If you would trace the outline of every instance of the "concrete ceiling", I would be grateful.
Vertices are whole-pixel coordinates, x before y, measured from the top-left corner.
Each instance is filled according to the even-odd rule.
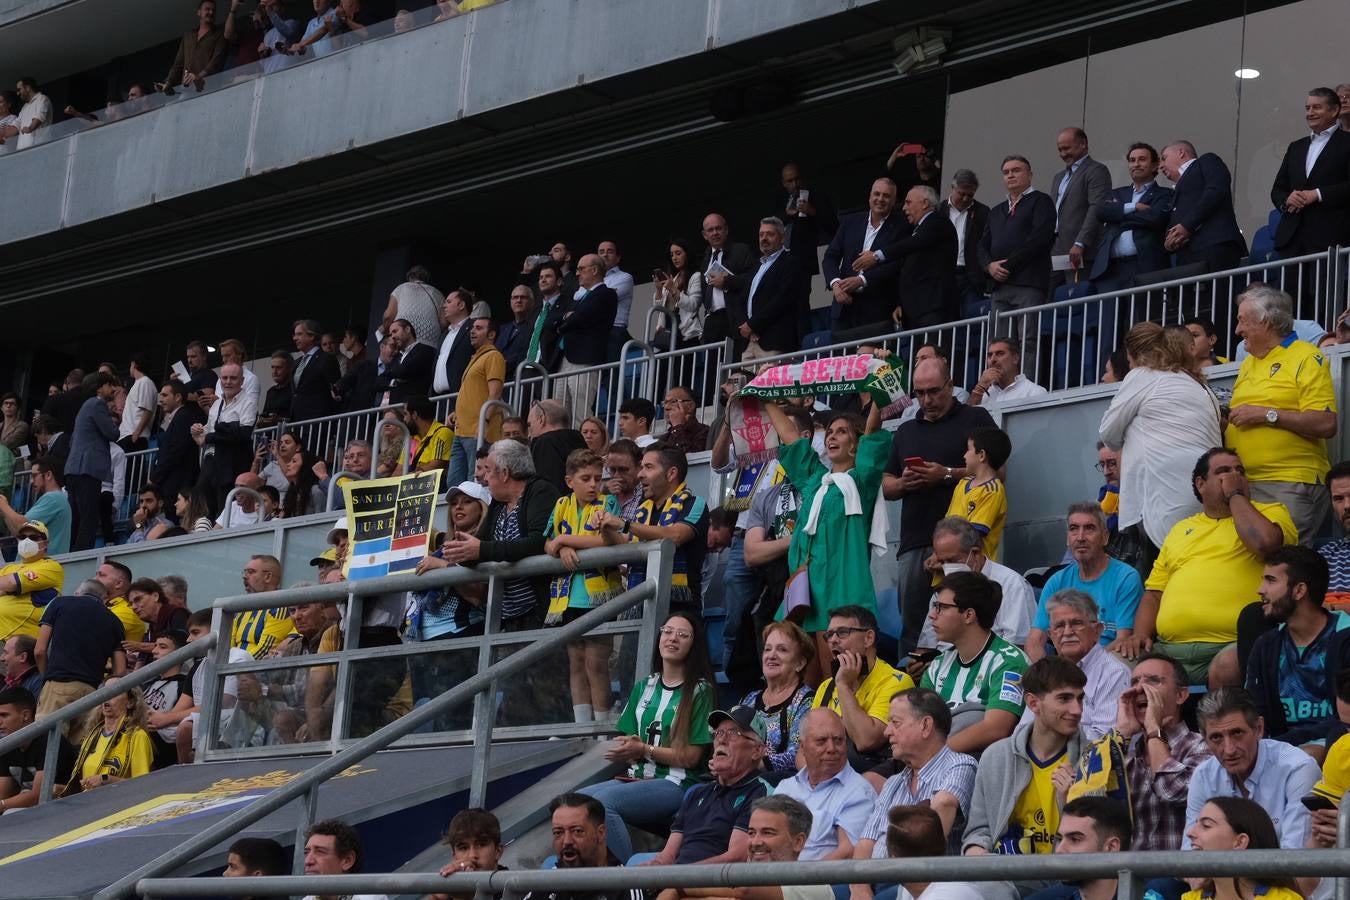
[[[20,76],[31,75],[41,83],[100,66],[117,57],[131,54],[172,39],[192,26],[194,21],[192,0],[136,0],[130,3],[113,3],[106,0],[27,0],[0,8],[0,57],[5,63],[7,88]]]

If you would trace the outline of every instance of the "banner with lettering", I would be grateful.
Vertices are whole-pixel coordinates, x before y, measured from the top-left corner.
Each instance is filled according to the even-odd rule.
[[[883,359],[869,354],[830,357],[771,367],[760,373],[740,391],[740,395],[769,400],[794,397],[849,393],[868,393],[879,407],[885,408],[908,394],[908,380],[905,362],[896,356],[890,355]]]
[[[423,473],[412,473],[398,477],[349,482],[343,486],[350,544],[344,566],[344,572],[348,580],[355,581],[413,570],[430,549],[435,509],[440,491],[441,470]]]

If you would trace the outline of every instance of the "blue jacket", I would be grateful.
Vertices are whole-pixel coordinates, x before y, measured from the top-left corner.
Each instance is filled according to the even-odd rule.
[[[1228,243],[1240,245],[1242,254],[1246,254],[1247,244],[1238,227],[1235,216],[1232,193],[1232,176],[1226,164],[1214,153],[1204,153],[1190,164],[1175,186],[1170,224],[1181,224],[1192,233],[1187,248],[1197,250]]]
[[[1172,211],[1173,190],[1155,183],[1148,187],[1140,202],[1150,208],[1126,213],[1123,207],[1133,201],[1133,187],[1129,185],[1114,189],[1110,197],[1096,208],[1097,217],[1104,225],[1089,277],[1096,280],[1104,274],[1113,256],[1114,246],[1121,233],[1127,230],[1132,231],[1137,253],[1138,272],[1150,272],[1169,267],[1169,255],[1162,244]]]
[[[65,467],[66,475],[82,475],[97,478],[100,482],[111,480],[111,458],[110,443],[118,439],[118,429],[109,410],[108,403],[95,395],[85,400],[76,417],[71,440],[70,450]]]

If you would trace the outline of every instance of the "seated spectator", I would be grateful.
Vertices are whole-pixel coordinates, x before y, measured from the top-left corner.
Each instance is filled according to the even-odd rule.
[[[40,695],[43,682],[42,675],[37,666],[35,656],[36,639],[23,633],[9,637],[0,648],[0,662],[4,667],[4,688],[23,688],[35,697]]]
[[[811,812],[813,822],[808,840],[798,856],[806,860],[830,860],[850,858],[876,799],[876,790],[848,762],[845,729],[838,713],[817,707],[806,714],[802,722],[800,752],[803,764],[795,776],[780,782],[773,790],[773,794],[790,797],[804,804]]]
[[[1107,516],[1099,503],[1077,502],[1069,506],[1067,516],[1067,543],[1073,562],[1053,574],[1045,582],[1025,648],[1028,658],[1034,661],[1045,655],[1049,623],[1048,600],[1062,590],[1071,589],[1088,594],[1096,605],[1102,629],[1100,643],[1109,652],[1114,652],[1132,636],[1135,615],[1144,588],[1135,568],[1107,555],[1106,549],[1110,536]]]
[[[1246,797],[1262,805],[1276,826],[1279,846],[1290,849],[1305,847],[1310,833],[1309,812],[1300,799],[1317,784],[1321,773],[1317,764],[1304,752],[1289,744],[1262,737],[1264,724],[1250,696],[1241,688],[1224,688],[1208,693],[1197,706],[1197,717],[1202,733],[1214,756],[1201,763],[1194,772],[1188,790],[1185,839],[1181,849],[1191,849],[1191,836],[1206,804],[1215,798]]]
[[[1215,447],[1198,458],[1192,474],[1193,491],[1203,504],[1203,511],[1179,521],[1167,535],[1146,585],[1136,617],[1134,635],[1121,646],[1127,660],[1154,646],[1181,662],[1187,669],[1191,683],[1209,684],[1211,688],[1238,684],[1241,679],[1236,649],[1238,615],[1260,584],[1263,555],[1286,543],[1297,542],[1297,534],[1285,506],[1251,500],[1243,463],[1232,450]]]
[[[1020,370],[1021,352],[1012,338],[998,337],[989,343],[986,353],[986,368],[980,376],[967,401],[970,405],[996,408],[1001,403],[1034,398],[1047,394],[1045,388],[1027,378]]]
[[[764,630],[761,669],[765,687],[750,691],[741,701],[741,705],[755,709],[764,719],[766,727],[766,780],[776,782],[796,772],[804,716],[811,709],[815,689],[804,682],[803,672],[814,655],[814,641],[790,620],[770,623]]]
[[[1342,461],[1331,467],[1326,476],[1326,483],[1330,499],[1333,517],[1341,526],[1346,535],[1338,539],[1321,544],[1317,549],[1327,560],[1329,565],[1329,590],[1335,592],[1350,592],[1350,461]]]
[[[667,428],[661,439],[665,443],[678,447],[688,455],[709,450],[709,427],[697,421],[698,404],[689,388],[677,385],[672,387],[667,392],[662,405],[667,424]]]
[[[241,489],[234,497],[213,523],[213,529],[237,528],[257,524],[267,519],[265,510],[254,495],[260,493],[264,486],[262,478],[251,470],[239,474],[235,479],[233,487]]]
[[[656,406],[649,400],[642,398],[630,398],[620,405],[618,415],[618,424],[621,437],[631,440],[641,449],[645,449],[659,440],[651,433],[652,424],[656,418]]]
[[[189,611],[184,607],[171,603],[163,587],[155,579],[143,578],[131,583],[127,589],[127,598],[136,618],[145,625],[143,643],[151,644],[159,637],[174,632],[186,633]],[[123,644],[128,653],[135,652],[149,654],[153,648],[144,645],[131,647]],[[144,664],[149,659],[142,659],[139,663]]]
[[[455,814],[447,827],[442,843],[452,848],[452,860],[440,869],[440,875],[447,878],[456,873],[482,871],[499,871],[507,868],[500,864],[503,848],[499,821],[494,814],[483,808],[470,807]],[[469,897],[471,894],[434,893],[427,895],[427,900],[449,900]]]
[[[215,524],[210,514],[210,502],[206,495],[198,488],[184,485],[178,489],[174,509],[181,527],[193,534],[202,534],[210,532]]]
[[[1256,282],[1237,298],[1237,334],[1243,338],[1252,356],[1242,361],[1234,384],[1225,434],[1226,444],[1242,457],[1249,471],[1253,499],[1282,505],[1288,510],[1301,542],[1309,546],[1328,515],[1328,496],[1321,484],[1329,469],[1326,440],[1335,436],[1337,429],[1336,399],[1327,358],[1317,344],[1301,341],[1293,330],[1293,302],[1287,292]]]
[[[608,761],[629,764],[624,776],[582,788],[579,792],[596,798],[605,805],[607,843],[621,862],[627,862],[633,850],[626,824],[669,823],[686,792],[706,769],[706,755],[712,740],[709,717],[715,692],[712,666],[699,625],[679,614],[671,614],[661,626],[651,676],[635,685],[617,725],[618,734],[605,756]]]
[[[64,481],[64,458],[45,455],[31,464],[30,504],[26,514],[15,511],[4,494],[0,492],[0,515],[8,532],[17,536],[27,521],[42,523],[45,535],[50,535],[47,552],[54,556],[69,553],[72,513],[71,506],[62,488]]]
[[[1029,667],[1024,680],[1026,699],[1034,719],[1021,723],[1011,737],[997,741],[984,752],[978,768],[971,803],[970,820],[963,838],[963,853],[970,855],[1001,854],[1020,855],[1052,852],[1063,806],[1074,777],[1075,765],[1086,744],[1079,729],[1086,676],[1076,665],[1057,657],[1046,657]],[[1023,896],[1035,885],[1021,882],[1015,889]]]
[[[164,725],[178,724],[176,736],[179,763],[191,763],[195,754],[194,735],[201,708],[208,690],[219,690],[220,732],[223,733],[233,717],[239,693],[238,676],[226,676],[222,683],[207,685],[205,678],[205,668],[200,659],[190,672],[193,704],[187,711],[173,710],[165,714]],[[187,623],[187,634],[188,644],[211,633],[212,610],[208,608],[190,614]],[[248,652],[233,645],[228,652],[227,663],[247,662],[254,658]]]
[[[948,744],[955,752],[977,754],[995,742],[1011,736],[1025,708],[1023,677],[1029,667],[1025,653],[991,631],[1001,600],[1001,588],[988,578],[971,573],[957,572],[944,578],[931,605],[930,617],[937,639],[951,644],[951,649],[942,652],[925,668],[920,685],[940,693],[954,716]]]
[[[897,693],[914,687],[913,679],[905,672],[894,668],[877,656],[878,624],[874,614],[867,608],[849,605],[830,610],[825,636],[833,664],[834,675],[821,683],[813,700],[813,707],[832,710],[841,717],[849,742],[849,760],[858,768],[866,770],[884,757],[886,720],[890,699]]]
[[[1185,829],[1188,788],[1196,768],[1213,754],[1203,737],[1190,729],[1182,716],[1182,706],[1190,695],[1184,666],[1155,650],[1138,658],[1131,674],[1130,687],[1119,696],[1115,731],[1126,743],[1125,767],[1137,837],[1136,850],[1180,850]]]
[[[148,540],[159,538],[173,524],[164,512],[164,497],[162,492],[155,484],[146,484],[138,493],[138,506],[131,516],[132,529],[127,538],[126,544],[136,544]]]
[[[56,597],[44,609],[35,648],[35,658],[45,680],[37,709],[37,718],[49,716],[97,689],[108,670],[115,676],[123,676],[127,670],[126,656],[122,646],[125,636],[121,623],[105,605],[106,589],[100,581],[90,579],[81,583],[71,595]],[[62,725],[61,732],[77,745],[84,736],[81,721],[68,721]]]
[[[264,658],[275,646],[288,637],[293,629],[285,606],[243,611],[233,616],[231,645],[244,651],[255,659]],[[260,554],[251,556],[242,571],[243,586],[246,594],[265,593],[279,589],[282,575],[281,562],[271,555]],[[330,529],[329,536],[331,541],[335,529]]]
[[[1246,688],[1265,724],[1264,735],[1296,746],[1315,745],[1306,748],[1320,759],[1328,726],[1336,721],[1336,675],[1350,665],[1350,647],[1343,632],[1350,624],[1350,615],[1324,608],[1328,571],[1326,558],[1303,546],[1282,546],[1267,554],[1259,592],[1264,619],[1277,627],[1258,636],[1246,661]]]
[[[758,775],[765,750],[765,724],[755,711],[747,707],[735,706],[729,711],[715,710],[706,721],[712,732],[714,750],[708,766],[715,780],[697,785],[686,793],[670,826],[671,834],[661,851],[642,865],[715,864],[746,861],[748,857],[748,824],[754,802],[768,795],[771,786]]]
[[[60,563],[48,557],[47,528],[39,521],[26,521],[19,527],[16,534],[18,560],[0,567],[0,633],[8,635],[23,634],[35,638],[39,635],[40,610],[59,594],[63,584],[63,570]]]
[[[321,460],[306,449],[300,448],[292,457],[281,465],[281,471],[287,482],[278,518],[294,518],[327,511],[327,499],[320,484],[327,471]]]
[[[1187,841],[1193,850],[1272,850],[1289,846],[1284,842],[1283,831],[1267,807],[1254,799],[1224,795],[1213,797],[1201,807],[1194,823],[1187,831]],[[1296,900],[1304,896],[1293,880],[1281,877],[1257,877],[1253,878],[1202,879],[1199,887],[1183,895],[1183,900],[1199,900],[1203,897],[1260,897],[1264,900]]]
[[[967,519],[982,536],[984,555],[989,558],[997,558],[1007,509],[1006,491],[998,473],[1011,453],[1011,443],[1004,432],[997,428],[978,428],[968,437],[964,460],[965,469],[969,474],[956,483],[946,515]]]
[[[1120,471],[1120,452],[1109,447],[1103,442],[1099,440],[1096,445],[1098,460],[1094,468],[1103,473],[1104,483],[1099,487],[1097,502],[1105,517],[1110,538],[1115,538],[1118,531]]]
[[[1229,360],[1216,354],[1216,349],[1219,337],[1218,330],[1213,321],[1203,317],[1194,316],[1184,320],[1183,325],[1191,335],[1194,359],[1202,366],[1207,366],[1227,363]]]
[[[559,869],[616,867],[622,864],[608,848],[606,841],[605,810],[602,804],[593,797],[577,793],[565,793],[553,799],[549,804],[554,851]],[[642,891],[634,890],[625,900],[642,900]],[[533,900],[546,900],[542,894]]]
[[[554,485],[560,493],[565,490],[565,465],[568,455],[574,450],[584,448],[587,444],[577,429],[571,427],[571,417],[565,405],[558,400],[542,400],[532,406],[528,415],[530,449],[538,476]]]
[[[51,732],[45,732],[0,758],[0,814],[16,809],[30,808],[37,805],[45,776],[46,752]],[[0,738],[13,734],[35,721],[36,701],[32,694],[21,687],[7,686],[0,690]],[[54,774],[57,788],[69,782],[76,752],[65,739],[58,734],[57,768]]]
[[[236,839],[227,852],[227,865],[222,873],[222,877],[252,877],[289,875],[291,871],[291,858],[277,841],[267,838],[246,838]]]
[[[885,838],[889,812],[897,806],[921,806],[931,809],[937,816],[942,845],[935,855],[943,855],[958,850],[965,830],[976,771],[976,760],[970,756],[953,752],[946,744],[952,717],[941,697],[930,689],[917,688],[896,695],[891,702],[887,734],[898,771],[886,778],[854,850],[855,859],[879,859],[888,856]],[[851,886],[851,895],[857,900],[866,900],[885,886],[856,884]],[[875,784],[873,772],[866,777]]]
[[[1087,677],[1082,709],[1081,730],[1086,739],[1094,741],[1111,731],[1118,713],[1118,699],[1129,685],[1130,668],[1101,646],[1099,637],[1103,627],[1094,600],[1084,592],[1069,588],[1060,591],[1049,598],[1046,604],[1049,614],[1051,640],[1056,654],[1080,667]],[[1023,717],[1024,722],[1031,714],[1029,710]]]
[[[272,719],[273,730],[278,743],[296,743],[330,733],[332,697],[330,686],[309,695],[310,672],[325,671],[320,667],[302,667],[276,670],[260,673],[267,688],[267,696],[278,701],[283,706]],[[289,609],[294,632],[269,653],[269,659],[329,652],[341,645],[335,604],[311,602],[294,605]]]
[[[937,813],[930,808],[915,805],[895,807],[889,811],[886,835],[886,855],[893,858],[942,856],[945,849],[945,839],[942,833],[942,824]],[[982,900],[992,895],[981,889],[989,887],[988,883],[981,883],[978,888],[972,884],[960,882],[942,882],[930,883],[908,881],[899,885],[904,900]]]
[[[279,492],[273,485],[265,484],[258,490],[263,498],[263,521],[269,521],[280,516],[281,510],[281,497]]]
[[[435,405],[425,397],[409,397],[405,402],[405,421],[412,437],[416,442],[416,450],[410,459],[410,471],[427,472],[439,469],[444,471],[449,465],[454,435],[452,431],[435,418]]]
[[[972,572],[983,576],[1000,587],[1002,595],[993,627],[993,632],[1014,646],[1021,647],[1027,642],[1033,614],[1036,608],[1035,592],[1029,582],[1015,570],[994,561],[985,554],[983,537],[967,519],[957,516],[949,516],[938,522],[933,532],[930,568],[936,579],[957,572]],[[932,619],[927,618],[918,642],[920,647],[947,649],[945,643],[939,644]]]
[[[1083,796],[1066,803],[1060,816],[1055,853],[1117,853],[1130,851],[1133,828],[1129,812],[1120,802],[1105,797]],[[1110,900],[1117,896],[1117,878],[1093,878],[1069,880],[1033,894],[1029,900]]]
[[[307,831],[304,847],[304,875],[338,875],[359,873],[362,869],[364,857],[360,835],[353,827],[337,819],[330,819],[314,823]],[[383,895],[361,895],[361,900],[387,900]],[[310,894],[303,900],[322,900],[324,899]],[[327,0],[317,0],[316,10]]]
[[[133,687],[124,693],[117,694],[103,702],[101,728],[92,728],[82,744],[63,794],[69,795],[148,774],[153,768],[153,747],[146,725],[146,704],[140,687]],[[104,680],[101,686],[114,685],[121,679],[113,677]]]
[[[190,678],[182,672],[181,666],[174,666],[143,687],[147,710],[147,724],[154,747],[154,769],[161,769],[178,762],[176,743],[177,723],[193,706]],[[160,635],[153,640],[152,659],[156,661],[186,645],[186,631],[174,630]]]
[[[501,427],[502,439],[508,439],[515,440],[528,446],[529,441],[527,427],[524,419],[519,416],[510,416],[503,418]],[[482,452],[488,448],[480,448],[475,451],[475,459],[485,458]],[[591,447],[589,440],[586,446]],[[587,421],[594,421],[593,418]]]

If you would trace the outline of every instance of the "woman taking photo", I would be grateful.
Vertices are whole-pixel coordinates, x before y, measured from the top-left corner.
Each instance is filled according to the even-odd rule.
[[[679,337],[678,346],[698,344],[703,331],[702,274],[698,269],[693,246],[689,241],[679,238],[672,240],[669,250],[670,266],[668,271],[660,269],[653,273],[654,296],[653,303],[666,311],[668,315],[667,321],[677,323]],[[666,326],[661,326],[654,338],[654,343],[668,350],[671,345],[670,333]]]
[[[1280,849],[1280,840],[1270,817],[1262,806],[1247,798],[1221,796],[1211,798],[1202,808],[1195,822],[1186,834],[1193,850],[1207,851],[1258,849],[1271,850]],[[1276,877],[1242,877],[1238,878],[1222,878],[1186,879],[1193,889],[1182,895],[1182,900],[1257,900],[1300,900],[1304,897],[1292,879]]]
[[[606,809],[606,837],[609,849],[625,864],[633,851],[627,823],[668,827],[686,791],[707,771],[706,762],[712,739],[708,721],[715,695],[714,676],[702,624],[675,613],[666,619],[659,631],[652,675],[634,686],[617,726],[619,733],[605,755],[608,761],[628,764],[628,770],[620,777],[583,788],[580,792],[599,799]]]
[[[73,768],[71,781],[66,787],[64,794],[76,793],[147,774],[152,770],[155,755],[153,743],[147,730],[147,709],[140,687],[134,687],[128,691],[114,695],[101,705],[99,718],[91,725],[89,733],[83,742]],[[102,686],[115,685],[120,679],[110,676]]]
[[[769,770],[767,780],[774,782],[790,777],[797,772],[796,756],[800,743],[801,720],[811,707],[816,687],[804,682],[803,673],[815,658],[815,649],[812,637],[790,620],[770,623],[763,631],[764,646],[761,661],[765,687],[749,692],[740,704],[753,708],[763,716],[767,730],[765,767]]]

